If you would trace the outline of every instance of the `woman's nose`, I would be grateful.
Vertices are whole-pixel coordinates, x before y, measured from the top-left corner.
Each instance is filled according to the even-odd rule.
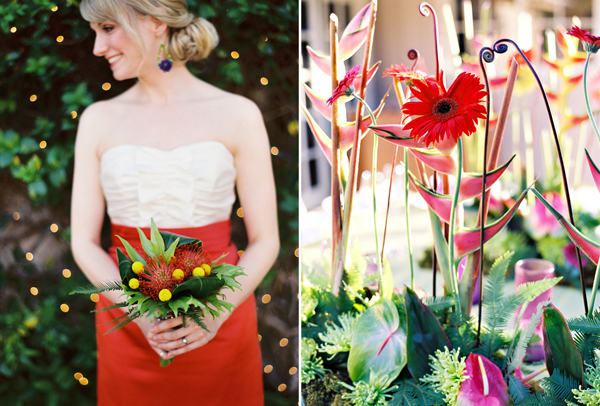
[[[103,36],[97,34],[95,40],[94,44],[93,53],[96,56],[103,56],[107,51],[108,47],[107,42]]]

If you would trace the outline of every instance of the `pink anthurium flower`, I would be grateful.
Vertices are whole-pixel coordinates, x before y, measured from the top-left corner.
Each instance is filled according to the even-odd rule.
[[[486,358],[472,352],[466,360],[466,367],[465,374],[470,377],[461,384],[458,396],[456,406],[507,406],[509,403],[508,388],[501,371],[496,365]]]

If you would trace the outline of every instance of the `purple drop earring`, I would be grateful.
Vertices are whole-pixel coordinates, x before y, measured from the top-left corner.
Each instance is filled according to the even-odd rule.
[[[158,67],[164,72],[169,72],[171,69],[173,65],[173,59],[166,47],[162,44],[161,43],[159,50],[157,60]],[[166,57],[166,58],[161,61],[161,55],[163,50],[164,50]]]

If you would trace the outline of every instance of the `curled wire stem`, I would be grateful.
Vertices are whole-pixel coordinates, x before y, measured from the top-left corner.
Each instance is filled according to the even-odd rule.
[[[493,62],[495,53],[501,54],[507,52],[509,43],[513,45],[527,64],[530,70],[534,76],[544,100],[551,126],[561,170],[561,174],[570,221],[574,226],[574,219],[566,171],[556,128],[547,96],[540,79],[537,73],[531,63],[517,44],[513,40],[507,39],[500,39],[494,43],[493,48],[485,48],[481,50],[480,54],[483,60],[488,63]],[[585,282],[580,250],[576,246],[576,253],[578,262],[582,296],[584,304],[585,314],[588,314],[588,309],[587,296],[585,288]],[[485,169],[483,183],[485,186]],[[482,68],[483,70],[483,63],[480,61]]]
[[[426,17],[431,14],[433,19],[434,27],[434,41],[435,45],[436,65],[436,79],[439,83],[440,79],[439,56],[439,42],[438,25],[438,21],[436,13],[434,9],[430,4],[426,2],[422,2],[419,6],[419,11],[422,15]]]

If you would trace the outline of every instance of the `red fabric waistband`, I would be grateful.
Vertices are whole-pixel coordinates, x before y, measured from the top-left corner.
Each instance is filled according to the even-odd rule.
[[[236,251],[234,246],[230,243],[231,228],[230,219],[205,226],[188,228],[161,228],[160,231],[164,231],[188,237],[195,238],[202,241],[204,251],[210,254],[220,255],[226,252]],[[118,248],[124,248],[120,240],[116,237],[117,235],[126,240],[135,248],[140,244],[139,236],[137,228],[115,224],[111,224],[112,247],[109,251],[113,252]],[[150,236],[150,228],[140,228],[149,239]],[[232,261],[231,255],[228,255],[227,262]]]

